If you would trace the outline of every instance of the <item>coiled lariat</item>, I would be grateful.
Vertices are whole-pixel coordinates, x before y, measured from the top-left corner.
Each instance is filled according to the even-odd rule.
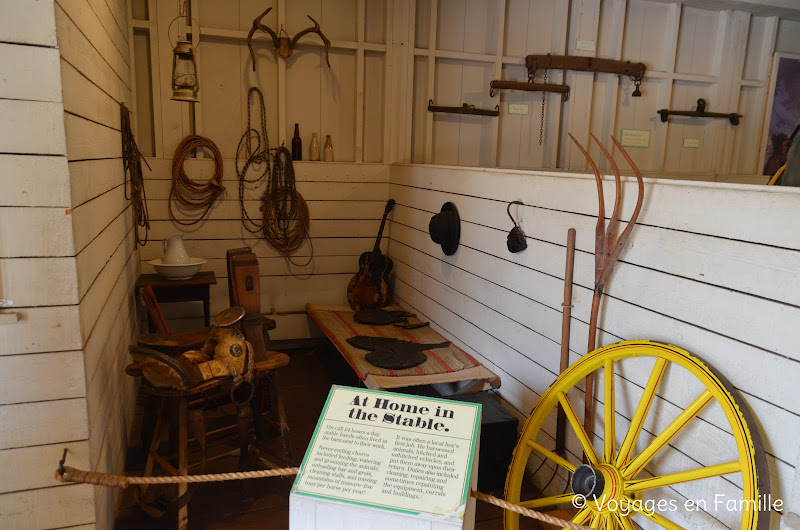
[[[301,264],[296,263],[291,257],[291,253],[297,250],[308,237],[310,246],[312,241],[309,236],[310,224],[310,219],[308,207],[302,196],[296,191],[295,177],[290,152],[284,145],[277,149],[273,162],[272,173],[267,191],[262,199],[263,227],[264,238],[276,249],[284,254],[291,263],[297,266],[307,265],[313,258],[313,245],[308,261]]]
[[[251,87],[248,92],[247,101],[247,128],[240,140],[237,149],[235,162],[237,175],[239,182],[239,199],[242,223],[245,229],[254,235],[264,230],[263,219],[255,219],[250,217],[246,210],[244,198],[246,184],[257,187],[270,178],[271,158],[266,123],[266,114],[263,93],[256,87]],[[261,126],[260,131],[251,126],[251,100],[254,93],[257,97],[259,105]],[[247,173],[252,170],[259,174],[254,179],[246,179]],[[245,162],[240,166],[241,159]]]
[[[197,135],[189,135],[180,142],[175,151],[172,168],[172,183],[170,191],[168,207],[170,216],[176,223],[186,226],[194,225],[206,217],[214,203],[225,190],[221,183],[223,178],[222,155],[214,142],[207,138]],[[188,177],[184,168],[185,159],[197,148],[207,148],[214,158],[215,167],[213,176],[205,183],[200,183]],[[178,219],[173,210],[173,199],[179,203],[182,207],[196,209],[202,208],[203,212],[198,218],[190,221],[183,221]]]

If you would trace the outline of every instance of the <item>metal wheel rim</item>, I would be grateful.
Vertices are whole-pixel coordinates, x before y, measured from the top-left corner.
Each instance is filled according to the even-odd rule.
[[[536,509],[571,504],[573,493],[521,502],[520,492],[528,459],[533,451],[556,463],[558,467],[566,467],[556,460],[557,455],[541,453],[541,446],[535,448],[537,437],[546,418],[559,403],[559,394],[566,395],[569,390],[591,373],[621,360],[634,357],[654,357],[656,361],[650,382],[663,359],[661,371],[649,400],[657,393],[661,379],[668,363],[675,363],[688,371],[703,383],[710,395],[709,403],[716,401],[722,409],[736,441],[739,470],[709,475],[703,478],[741,472],[744,505],[751,506],[751,499],[755,508],[743,510],[740,530],[767,530],[769,526],[769,506],[756,501],[769,496],[769,472],[761,439],[751,412],[729,381],[716,370],[697,356],[675,346],[648,341],[625,341],[596,350],[570,366],[542,395],[527,420],[515,449],[507,477],[505,493],[506,500]],[[597,528],[632,528],[631,518],[584,509],[573,518],[574,522]],[[623,480],[622,495],[628,495],[633,482],[638,482],[640,487],[644,481],[640,470]],[[520,515],[506,510],[504,516],[505,530],[518,530]],[[654,440],[641,453],[635,453],[635,438],[624,463],[630,464],[649,449]],[[683,528],[667,519],[650,519],[663,528],[674,529]],[[618,454],[613,449],[625,449],[625,439],[619,448],[612,446],[613,463]],[[567,421],[567,429],[575,436],[575,423]],[[606,460],[606,445],[604,440],[604,450],[596,458],[600,461]],[[705,466],[693,471],[716,469],[722,471],[721,466]],[[646,387],[635,412],[648,393]],[[641,421],[640,428],[647,416],[648,406]],[[702,405],[687,422],[703,409]],[[634,417],[631,421],[633,431],[633,424],[638,418]],[[563,497],[562,502],[557,502],[556,497]],[[691,405],[680,414],[689,412]],[[608,426],[603,423],[604,435]],[[695,478],[675,483],[702,479]]]

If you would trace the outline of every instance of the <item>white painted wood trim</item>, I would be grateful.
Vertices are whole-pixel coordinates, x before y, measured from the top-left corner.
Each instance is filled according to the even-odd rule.
[[[665,23],[667,28],[667,33],[665,41],[670,44],[664,46],[664,64],[670,66],[670,71],[674,72],[677,56],[677,49],[680,25],[682,5],[678,3],[670,5],[669,16]],[[666,161],[667,153],[667,138],[669,130],[669,122],[667,122],[660,135],[657,133],[653,143],[657,142],[658,148],[661,152],[661,158],[660,167],[663,168]],[[670,108],[674,81],[670,81],[668,86],[663,90],[659,99],[659,108]]]
[[[502,75],[502,59],[504,50],[505,26],[506,13],[504,0],[496,0],[496,10],[499,14],[498,16],[496,46],[496,52],[493,60],[495,64],[494,73],[494,79],[501,79]],[[489,138],[491,150],[489,158],[494,166],[498,166],[498,158],[499,148],[498,144],[500,115],[491,121]],[[498,92],[496,96],[499,104],[501,98]],[[486,87],[487,92],[490,87]]]
[[[427,71],[427,101],[423,103],[427,108],[427,102],[434,99],[436,59],[438,12],[438,0],[430,0],[430,18],[429,22],[430,26]],[[433,160],[433,113],[427,111],[425,126],[425,163],[430,164]]]
[[[365,51],[364,47],[365,31],[365,7],[364,0],[357,0],[357,14],[356,12],[357,30],[356,66],[355,123],[355,139],[354,143],[355,157],[355,163],[357,164],[363,161],[364,100],[364,89]]]

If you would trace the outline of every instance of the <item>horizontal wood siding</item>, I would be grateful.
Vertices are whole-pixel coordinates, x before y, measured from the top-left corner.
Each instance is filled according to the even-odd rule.
[[[78,330],[82,341],[85,421],[85,437],[89,469],[115,473],[123,470],[135,403],[134,381],[123,372],[129,360],[127,349],[137,334],[134,283],[138,275],[139,261],[133,228],[132,208],[125,196],[121,155],[120,102],[132,108],[131,76],[128,39],[128,4],[123,0],[57,0],[55,11],[61,59],[60,63],[66,136],[66,151],[70,175],[71,226],[77,286]],[[89,490],[94,499],[91,522],[99,528],[111,527],[120,491],[92,486]]]
[[[595,179],[587,175],[394,165],[391,169],[390,196],[398,202],[391,219],[389,252],[395,263],[395,291],[397,299],[502,376],[501,397],[524,417],[558,374],[566,233],[571,226],[577,230],[570,354],[572,363],[585,354],[594,276],[593,237],[597,208]],[[795,474],[796,446],[793,441],[800,429],[800,406],[795,382],[800,375],[797,320],[800,315],[800,238],[780,227],[796,225],[798,191],[647,180],[644,210],[608,285],[601,312],[598,346],[629,339],[647,339],[676,344],[701,356],[728,377],[757,417],[769,459],[773,498],[790,498]],[[714,463],[736,452],[727,422],[718,406],[707,409],[672,446],[670,457],[661,459],[648,470],[662,474]],[[672,371],[659,394],[638,446],[640,450],[697,396],[699,386],[691,374]],[[617,445],[621,441],[653,362],[634,364],[617,376]],[[428,235],[428,221],[448,200],[457,205],[461,218],[461,244],[455,255],[447,257]],[[740,495],[741,477],[734,476],[678,486],[664,494],[679,499],[712,499],[714,494]],[[528,250],[513,255],[506,249],[506,235],[513,226],[506,213],[507,202],[520,199],[527,206],[513,207],[528,238]],[[628,219],[636,198],[636,181],[625,179],[622,220]],[[614,200],[613,178],[605,178],[605,201],[609,211]],[[597,391],[598,423],[602,417],[602,391]],[[554,433],[555,424],[545,423],[545,440]],[[730,514],[717,513],[713,516],[728,525]],[[570,394],[582,411],[581,391]],[[568,448],[575,455],[582,454],[576,443]],[[596,444],[602,439],[602,428],[596,430]]]
[[[62,486],[53,479],[53,465],[66,447],[76,465],[89,465],[88,422],[82,339],[79,326],[78,286],[72,224],[69,171],[53,0],[30,2],[0,1],[0,124],[0,181],[0,297],[13,301],[13,307],[2,311],[17,314],[18,321],[0,326],[0,460],[0,528],[47,528],[93,524],[95,490],[89,486]]]
[[[149,261],[159,259],[163,253],[161,240],[175,233],[183,233],[185,247],[190,256],[209,260],[201,269],[214,271],[218,283],[211,287],[211,314],[228,307],[226,250],[249,245],[259,258],[262,312],[277,314],[278,328],[269,334],[274,338],[295,338],[308,336],[310,332],[304,312],[305,303],[346,304],[346,286],[358,269],[358,256],[373,247],[388,194],[389,167],[384,165],[356,165],[343,163],[299,162],[294,164],[298,190],[309,206],[311,243],[304,243],[292,257],[298,265],[291,265],[281,253],[269,245],[260,234],[252,235],[243,228],[234,159],[224,158],[222,162],[225,193],[203,221],[189,227],[181,226],[171,220],[168,210],[172,160],[148,159],[152,172],[145,170],[146,186],[151,223],[150,240],[141,250],[142,273],[155,273]],[[189,328],[202,322],[202,304],[198,303],[164,304],[163,309],[175,330]],[[210,177],[214,168],[213,159],[193,160],[185,161],[184,169],[191,178],[202,181]],[[245,193],[245,207],[250,217],[261,220],[260,198],[266,188],[265,183],[257,187],[247,186]],[[184,221],[195,220],[200,212],[176,208],[177,217]],[[306,265],[313,249],[314,260]]]

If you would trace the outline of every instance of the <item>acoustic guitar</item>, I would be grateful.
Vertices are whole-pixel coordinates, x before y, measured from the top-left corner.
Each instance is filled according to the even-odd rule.
[[[347,301],[354,310],[359,311],[366,308],[383,307],[389,304],[391,300],[391,290],[387,282],[389,274],[393,266],[391,258],[383,255],[380,249],[380,244],[386,220],[388,215],[394,207],[395,202],[392,198],[387,202],[373,250],[362,253],[359,259],[359,270],[351,280],[347,288]]]

